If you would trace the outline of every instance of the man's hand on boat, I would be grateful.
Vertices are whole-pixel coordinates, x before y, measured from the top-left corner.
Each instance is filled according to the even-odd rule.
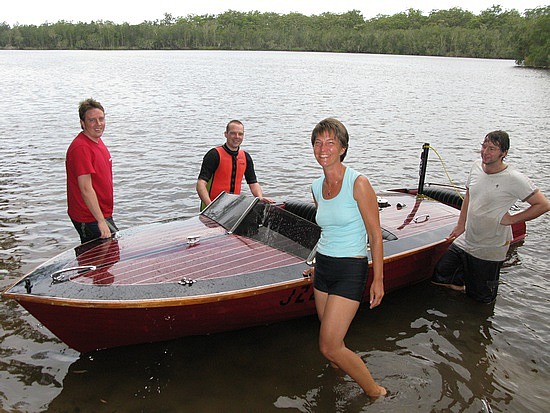
[[[449,235],[447,237],[448,240],[453,240],[455,239],[463,233],[465,232],[465,228],[464,225],[458,224],[453,228],[453,229]]]
[[[259,199],[260,201],[272,204],[276,202],[276,201],[270,198],[264,197],[259,197]]]
[[[111,236],[111,230],[106,220],[101,220],[103,221],[98,221],[98,227],[101,233],[100,238],[104,239],[112,237]]]
[[[313,277],[314,275],[314,267],[312,266],[303,271],[302,275],[305,277]]]

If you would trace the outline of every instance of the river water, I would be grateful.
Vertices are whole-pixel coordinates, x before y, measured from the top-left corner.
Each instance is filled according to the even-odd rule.
[[[66,214],[64,158],[66,148],[79,130],[78,101],[92,96],[106,107],[107,126],[104,139],[114,159],[116,208],[114,218],[120,228],[197,213],[198,199],[193,189],[204,152],[222,142],[226,121],[237,117],[246,124],[245,148],[252,154],[265,195],[280,201],[290,198],[309,200],[309,183],[321,173],[313,157],[308,137],[316,122],[331,115],[343,121],[351,134],[347,164],[368,176],[376,190],[416,185],[422,143],[432,145],[427,181],[464,183],[470,165],[478,156],[479,145],[487,131],[504,128],[512,135],[508,162],[527,173],[545,194],[549,195],[550,72],[517,68],[512,61],[371,55],[273,52],[173,51],[152,52],[0,51],[0,288],[4,288],[43,261],[75,245],[79,239]],[[2,299],[0,310],[0,411],[18,412],[483,412],[487,402],[495,412],[550,412],[549,301],[550,286],[547,235],[550,229],[550,213],[528,224],[526,243],[513,251],[502,273],[498,299],[492,306],[478,305],[461,295],[425,283],[386,296],[381,306],[373,311],[362,307],[353,323],[346,343],[367,362],[375,378],[390,391],[388,397],[372,402],[348,378],[336,376],[317,350],[318,321],[313,317],[240,331],[105,351],[82,355],[65,346],[15,302]]]

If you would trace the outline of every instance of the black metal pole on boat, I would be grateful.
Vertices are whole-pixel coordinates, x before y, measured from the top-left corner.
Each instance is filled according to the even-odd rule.
[[[418,195],[422,195],[423,193],[425,178],[428,158],[429,148],[430,147],[429,143],[424,143],[422,152],[421,157],[420,169],[419,173],[420,177],[419,176],[418,192],[417,190]]]

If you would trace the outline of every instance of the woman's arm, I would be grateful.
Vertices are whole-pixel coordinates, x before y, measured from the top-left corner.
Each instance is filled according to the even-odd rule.
[[[373,271],[373,279],[370,291],[370,307],[371,309],[379,305],[384,295],[383,272],[383,242],[379,216],[377,196],[375,192],[367,178],[363,176],[359,176],[354,183],[354,197],[357,202],[368,236],[372,259]]]

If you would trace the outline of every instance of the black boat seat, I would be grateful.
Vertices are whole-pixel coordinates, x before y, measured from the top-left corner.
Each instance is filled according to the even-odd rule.
[[[316,223],[315,217],[316,213],[316,209],[315,204],[310,202],[298,201],[284,201],[284,209],[311,222]]]
[[[316,213],[316,209],[315,204],[310,202],[298,201],[284,201],[284,209],[311,222],[316,223],[315,217]],[[387,241],[397,240],[399,238],[392,233],[386,229],[382,228],[383,239]]]
[[[423,188],[423,195],[458,209],[460,209],[462,204],[463,200],[457,191],[449,188],[433,187],[427,186]]]

